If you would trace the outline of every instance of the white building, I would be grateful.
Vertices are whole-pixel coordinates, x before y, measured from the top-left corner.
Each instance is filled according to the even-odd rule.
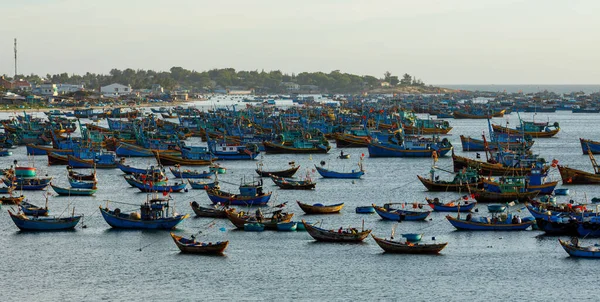
[[[58,94],[58,90],[56,84],[49,83],[46,83],[39,85],[32,89],[33,94],[45,96],[57,96]]]
[[[80,85],[64,84],[57,84],[56,87],[57,85],[58,94],[64,94],[73,92],[80,91],[84,89],[84,85]]]
[[[130,85],[124,86],[126,85],[115,83],[105,86],[101,87],[100,90],[101,94],[102,94],[106,96],[111,96],[128,95],[132,93],[132,90]]]
[[[288,91],[298,91],[300,89],[300,85],[296,83],[290,82],[282,82],[281,85]]]

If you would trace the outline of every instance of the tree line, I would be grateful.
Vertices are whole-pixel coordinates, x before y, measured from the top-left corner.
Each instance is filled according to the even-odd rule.
[[[289,92],[288,86],[281,84],[287,82],[302,85],[311,85],[318,87],[317,91],[333,93],[352,93],[364,91],[379,87],[382,81],[388,82],[392,86],[400,85],[407,86],[425,86],[423,82],[408,74],[404,74],[401,79],[387,71],[381,79],[368,75],[358,75],[346,73],[336,70],[329,73],[319,72],[304,72],[297,74],[289,74],[276,70],[267,72],[258,70],[250,71],[237,71],[232,68],[214,69],[200,72],[179,67],[172,67],[169,71],[135,70],[130,68],[122,70],[113,69],[107,74],[87,73],[83,75],[79,75],[64,73],[41,76],[33,74],[16,76],[17,79],[24,79],[33,84],[39,84],[46,82],[69,84],[83,84],[86,89],[98,89],[103,86],[115,83],[131,85],[133,89],[149,89],[155,84],[160,85],[167,90],[180,89],[196,92],[212,91],[218,88],[226,89],[238,87],[242,89],[248,89],[252,88],[274,93]],[[5,75],[8,80],[12,79]]]

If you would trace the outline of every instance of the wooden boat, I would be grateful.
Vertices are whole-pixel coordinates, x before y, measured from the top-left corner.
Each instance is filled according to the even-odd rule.
[[[229,243],[229,241],[218,242],[214,243],[197,242],[197,241],[193,239],[189,239],[170,233],[176,245],[182,253],[199,254],[222,254],[227,247]]]
[[[134,229],[172,229],[185,219],[189,217],[189,214],[183,215],[173,215],[170,211],[169,199],[163,198],[148,198],[140,207],[140,213],[134,212],[128,214],[122,213],[120,209],[118,208],[111,210],[107,207],[105,208],[99,207],[102,215],[106,222],[113,228]]]
[[[242,206],[259,206],[266,205],[270,199],[272,192],[263,193],[262,182],[257,184],[256,183],[242,184],[240,187],[240,194],[235,194],[219,190],[220,189],[207,189],[206,191],[209,198],[213,204],[241,205]]]
[[[297,223],[295,222],[279,222],[281,223],[277,223],[277,231],[295,231],[297,228]]]
[[[502,110],[497,112],[491,113],[482,113],[482,114],[463,112],[465,111],[458,111],[458,110],[453,112],[453,117],[456,119],[490,119],[493,117],[503,117],[506,110]]]
[[[371,234],[376,243],[386,252],[390,253],[413,254],[438,254],[446,247],[448,243],[444,243],[426,244],[420,243],[402,242],[390,240],[379,238]]]
[[[69,183],[72,188],[91,189],[96,187],[97,183],[97,181],[96,180],[90,181],[83,181],[73,179],[69,177],[68,178]]]
[[[506,203],[517,200],[521,202],[529,201],[535,197],[540,193],[538,192],[504,192],[506,193],[490,192],[484,190],[473,188],[472,187],[471,192],[477,202],[482,203]]]
[[[165,181],[151,182],[153,181],[141,181],[132,177],[125,177],[125,178],[129,184],[137,188],[142,192],[164,192],[168,193],[177,192],[183,191],[188,184],[185,182],[176,182],[173,184],[169,184]]]
[[[79,172],[74,171],[70,166],[67,166],[68,176],[69,178],[80,181],[96,181],[96,170],[93,170],[92,173],[88,174],[84,174]]]
[[[426,219],[430,215],[432,211],[414,211],[398,209],[394,209],[390,207],[390,203],[384,205],[384,207],[377,206],[374,204],[372,205],[376,212],[382,219],[396,221],[422,221]]]
[[[359,206],[355,208],[355,212],[358,214],[370,214],[375,213],[375,210],[373,206]]]
[[[591,184],[600,184],[600,174],[597,174],[575,169],[566,166],[558,165],[558,169],[562,179],[563,185]]]
[[[470,220],[465,220],[457,218],[447,215],[446,218],[453,226],[459,230],[467,230],[490,231],[517,231],[524,230],[535,224],[535,219],[532,217],[527,217],[519,224],[515,224],[511,223],[510,218],[504,221],[499,220],[497,221],[491,220],[487,217],[476,217],[484,219],[478,221],[475,217]]]
[[[529,150],[533,145],[535,141],[517,142],[487,142],[483,140],[468,137],[461,135],[460,138],[463,151],[485,151],[488,149],[494,151],[499,149],[518,150]]]
[[[329,145],[309,143],[310,144],[302,144],[302,146],[290,146],[276,143],[268,141],[264,141],[263,143],[266,153],[272,154],[279,153],[304,153],[308,154],[323,153],[328,153],[331,148]]]
[[[437,197],[433,199],[425,198],[428,204],[434,211],[439,212],[470,212],[477,204],[477,202],[471,202],[465,201],[462,205],[460,199],[446,203],[441,203]]]
[[[371,232],[371,230],[365,230],[359,231],[355,228],[345,229],[341,228],[337,230],[329,230],[320,228],[305,222],[306,221],[302,220],[304,227],[311,237],[318,241],[333,242],[360,242],[364,240]]]
[[[206,172],[206,171],[201,172],[196,170],[190,170],[188,169],[182,170],[178,167],[172,168],[174,167],[169,167],[169,169],[173,175],[177,178],[193,179],[204,178],[210,178],[215,175],[215,172],[213,171]]]
[[[31,216],[48,216],[48,212],[49,212],[47,204],[47,198],[46,200],[46,205],[44,208],[37,206],[34,205],[26,201],[21,202],[19,206],[20,210],[26,215]]]
[[[217,180],[209,182],[207,181],[194,181],[190,179],[186,179],[192,188],[193,189],[207,190],[208,189],[221,189]]]
[[[203,207],[198,204],[199,203],[195,201],[190,203],[190,205],[196,216],[201,217],[223,218],[227,218],[226,213],[227,208],[223,207],[219,207],[215,205],[211,207]]]
[[[453,152],[452,156],[454,169],[454,172],[457,172],[464,168],[470,168],[478,170],[480,175],[501,176],[508,175],[523,176],[531,173],[532,167],[507,167],[499,163],[489,163],[476,160],[456,155]],[[544,166],[542,169],[542,173],[546,173],[551,166]]]
[[[503,204],[488,204],[487,207],[489,213],[500,213],[506,211],[507,206]]]
[[[53,152],[49,152],[48,154],[47,152],[48,161],[48,165],[68,165],[68,157],[67,155],[63,155]]]
[[[332,205],[328,205],[316,204],[310,205],[297,201],[298,204],[301,209],[307,214],[326,214],[339,213],[343,207],[345,203],[341,203]]]
[[[90,168],[99,169],[112,169],[117,168],[117,162],[109,160],[107,161],[98,161],[94,159],[84,159],[71,155],[67,155],[68,164],[74,168],[83,168],[92,169]],[[114,157],[114,155],[109,155],[110,157]]]
[[[589,153],[588,150],[593,154],[600,154],[600,142],[587,139],[580,138],[580,142],[583,154],[586,155]]]
[[[294,214],[292,213],[284,213],[280,210],[274,211],[270,217],[262,217],[261,219],[262,214],[257,213],[253,215],[243,212],[239,212],[233,208],[226,210],[226,215],[229,220],[238,228],[243,229],[245,224],[249,222],[258,222],[264,225],[264,228],[273,230],[277,230],[277,224],[283,222],[290,222]]]
[[[547,129],[544,131],[532,131],[524,130],[526,131],[515,129],[510,128],[495,124],[493,124],[492,127],[495,132],[507,133],[512,134],[521,134],[526,133],[524,134],[530,135],[535,138],[547,138],[555,136],[560,130],[560,127],[557,126],[552,129],[548,128],[548,126],[543,129]],[[542,123],[545,124],[549,124],[547,123]],[[554,124],[558,125],[558,123]]]
[[[331,178],[352,179],[357,179],[361,178],[364,173],[361,163],[359,163],[360,170],[358,171],[353,170],[350,172],[340,172],[329,170],[319,166],[315,165],[315,167],[317,171],[322,177],[327,178]]]
[[[350,158],[350,154],[342,154],[337,157],[340,159],[348,159]],[[368,147],[368,144],[367,145]]]
[[[215,163],[211,163],[211,164],[209,167],[209,171],[210,171],[216,174],[225,174],[227,170],[225,167],[220,166],[220,165]]]
[[[25,231],[54,231],[63,230],[74,229],[79,222],[82,216],[78,216],[74,215],[70,217],[28,217],[24,214],[14,214],[9,209],[8,213],[15,224],[20,230]]]
[[[271,176],[272,181],[280,188],[283,189],[306,190],[310,190],[315,188],[316,187],[316,183],[311,180],[311,179],[299,180],[294,179],[277,177],[272,175]]]
[[[167,154],[157,151],[153,151],[155,157],[160,165],[167,166],[174,166],[178,165],[191,166],[206,166],[211,164],[212,162],[211,160],[197,159],[185,159],[181,157]]]
[[[448,181],[444,180],[440,180],[435,176],[431,173],[431,178],[428,178],[417,175],[418,178],[421,182],[429,191],[438,192],[468,192],[470,187],[483,188],[483,182],[480,176],[478,175],[477,170],[471,169],[466,169],[458,171],[453,180]]]
[[[567,241],[559,239],[558,238],[559,242],[563,248],[571,257],[586,258],[600,258],[600,246],[597,244],[590,246],[580,246],[577,237],[574,237],[571,241]]]
[[[89,189],[77,188],[65,188],[57,186],[53,184],[51,184],[51,186],[56,193],[63,196],[91,196],[95,194],[97,190],[96,188]]]
[[[262,167],[259,163],[259,168],[255,170],[257,174],[261,176],[262,177],[269,177],[272,175],[279,177],[287,177],[285,178],[293,177],[293,175],[297,172],[300,167],[295,165],[294,162],[290,162],[291,168],[285,170],[275,171],[266,171],[262,170]]]
[[[337,148],[350,148],[367,147],[371,140],[367,132],[363,130],[364,131],[363,135],[357,135],[350,133],[337,133],[333,134],[333,139],[335,140]],[[349,153],[348,156],[349,158]]]
[[[23,201],[25,197],[23,195],[19,196],[14,196],[10,195],[12,196],[0,196],[0,204],[5,205],[18,205]]]

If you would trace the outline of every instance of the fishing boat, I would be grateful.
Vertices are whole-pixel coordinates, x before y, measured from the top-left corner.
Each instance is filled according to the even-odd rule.
[[[570,257],[581,258],[600,258],[600,245],[596,244],[589,246],[580,246],[578,237],[573,237],[570,241],[566,241],[558,238],[560,244],[563,248],[569,255]]]
[[[4,157],[13,155],[12,154],[12,151],[11,151],[7,149],[3,148],[4,149],[0,149],[0,157]]]
[[[213,154],[220,160],[252,160],[256,158],[260,153],[258,146],[254,144],[241,145],[235,144],[230,143],[224,140],[218,141],[212,140],[208,140],[208,150]]]
[[[503,176],[498,179],[486,178],[482,178],[485,190],[489,192],[507,193],[508,192],[536,192],[542,195],[552,194],[559,181],[554,181],[546,182],[547,173],[542,173],[541,169],[537,168],[532,168],[530,173],[525,176]]]
[[[323,153],[328,153],[331,148],[327,141],[323,142],[320,141],[316,142],[299,139],[293,142],[292,145],[286,145],[286,144],[269,141],[264,141],[263,143],[266,153],[270,154],[285,153],[304,153],[308,154]]]
[[[600,142],[587,139],[579,138],[583,154],[585,155],[589,153],[588,150],[593,154],[600,154]]]
[[[216,174],[225,174],[227,170],[225,167],[223,167],[216,163],[211,163],[209,167],[209,171],[210,171]]]
[[[511,141],[507,142],[503,141],[492,141],[488,142],[484,140],[468,137],[461,135],[460,138],[463,151],[482,151],[491,150],[493,151],[501,149],[516,150],[529,150],[533,146],[534,142],[533,140],[525,141]],[[504,133],[496,134],[494,136],[499,136]]]
[[[350,154],[343,154],[343,153],[339,155],[338,158],[341,159],[348,159],[350,158]]]
[[[516,191],[499,193],[501,192],[490,192],[485,190],[473,188],[472,187],[471,192],[477,202],[482,203],[506,203],[514,201],[526,202],[531,200],[537,196],[540,192],[520,192]]]
[[[25,231],[53,231],[74,229],[79,222],[82,216],[77,215],[73,215],[70,217],[29,217],[22,213],[20,214],[16,214],[9,210],[8,212],[11,218],[15,224],[20,230]]]
[[[170,233],[176,245],[182,253],[197,254],[222,254],[227,247],[230,241],[219,241],[215,243],[209,242],[197,242],[194,238],[190,239]]]
[[[506,218],[503,219],[493,216],[491,220],[489,217],[476,217],[470,218],[469,214],[466,219],[456,218],[449,215],[446,216],[447,220],[458,230],[492,231],[518,231],[525,230],[535,224],[535,219],[532,217],[527,217],[523,218],[521,223],[512,223],[512,214],[508,214]]]
[[[315,167],[317,171],[322,177],[326,178],[330,178],[353,179],[358,179],[360,178],[365,174],[362,163],[362,159],[360,160],[358,164],[359,170],[357,171],[353,170],[350,172],[339,172],[327,169],[326,168],[315,165]],[[325,162],[323,160],[320,165],[324,166]]]
[[[97,183],[97,181],[95,180],[91,181],[83,180],[77,180],[70,177],[67,177],[70,185],[72,188],[91,189],[96,187]]]
[[[138,188],[142,192],[161,192],[166,193],[179,192],[185,189],[187,182],[176,182],[173,184],[169,184],[165,181],[156,181],[156,182],[148,180],[149,181],[142,181],[128,175],[124,175],[126,180],[131,186]]]
[[[558,169],[561,176],[562,181],[563,185],[569,185],[590,184],[600,184],[600,174],[592,173],[572,168],[568,167],[569,166],[558,165]]]
[[[579,224],[578,219],[574,216],[560,214],[558,215],[541,215],[535,218],[537,227],[548,235],[561,235],[578,236],[578,226]]]
[[[271,178],[275,185],[282,189],[306,190],[310,190],[316,188],[316,183],[309,178],[302,180],[287,178],[278,177],[271,175]]]
[[[432,211],[426,211],[428,210],[420,211],[414,211],[401,209],[397,209],[390,207],[395,203],[386,203],[384,207],[372,205],[376,212],[382,219],[396,221],[422,221],[426,219],[430,215]]]
[[[431,139],[415,136],[404,136],[404,134],[399,135],[394,135],[395,140],[388,142],[382,142],[377,139],[373,139],[368,146],[369,156],[372,157],[433,157],[434,151],[437,156],[444,156],[453,149],[452,145],[446,137],[440,141],[437,137],[436,139]]]
[[[69,166],[67,166],[68,176],[69,178],[80,181],[94,181],[97,179],[96,176],[96,170],[94,170],[90,173],[88,174],[84,174],[80,172],[75,171]]]
[[[87,189],[81,188],[65,188],[57,186],[53,184],[51,184],[51,186],[56,193],[63,196],[91,196],[95,194],[97,190],[96,188]]]
[[[193,179],[204,178],[210,178],[215,175],[215,171],[202,171],[202,172],[195,170],[183,169],[183,170],[179,167],[169,167],[169,169],[173,175],[177,178]]]
[[[5,205],[18,205],[23,201],[25,197],[22,195],[18,196],[14,196],[10,195],[11,196],[0,196],[0,204]]]
[[[208,189],[218,189],[220,188],[219,184],[217,180],[213,181],[194,181],[190,179],[186,179],[192,188],[193,189],[207,190]]]
[[[477,170],[472,168],[465,168],[455,172],[455,175],[453,179],[449,181],[439,179],[439,175],[435,175],[435,166],[430,171],[430,177],[428,178],[418,175],[416,176],[429,191],[440,192],[465,192],[469,191],[469,187],[479,188],[483,188],[483,182]],[[451,171],[445,171],[451,173]]]
[[[358,214],[370,214],[375,213],[375,210],[373,206],[359,206],[355,208],[355,212]]]
[[[74,168],[82,168],[93,169],[91,168],[100,169],[112,169],[117,168],[116,155],[111,152],[105,153],[98,154],[92,159],[85,159],[77,157],[73,155],[67,155],[69,165]]]
[[[341,227],[337,230],[329,230],[317,227],[317,226],[309,224],[302,220],[304,227],[308,233],[313,238],[318,241],[333,242],[362,242],[371,232],[371,230],[364,230],[364,229],[360,231],[355,228],[349,228],[345,229]]]
[[[492,110],[483,111],[481,110],[455,110],[457,111],[453,111],[453,117],[456,119],[490,119],[494,117],[503,117],[506,110],[501,110],[496,112]]]
[[[260,209],[257,209],[254,214],[247,213],[243,211],[238,211],[232,208],[225,211],[228,219],[232,222],[232,224],[238,228],[243,229],[245,225],[249,223],[256,222],[262,224],[264,228],[272,230],[277,230],[277,224],[283,222],[290,222],[294,214],[292,213],[283,213],[281,209],[276,210],[271,213],[270,217],[264,215]]]
[[[119,168],[123,173],[128,174],[144,174],[157,173],[162,172],[162,169],[153,167],[152,165],[150,168],[144,168],[146,169],[133,167],[125,164],[125,158],[121,158],[117,163],[117,168]]]
[[[345,131],[341,133],[333,133],[333,139],[335,140],[337,148],[348,148],[367,147],[371,139],[368,131],[364,128],[352,128],[344,130]]]
[[[272,175],[279,177],[287,177],[285,178],[293,177],[293,175],[297,172],[300,167],[295,165],[295,162],[289,162],[290,168],[285,170],[273,171],[267,171],[263,170],[263,165],[262,161],[258,163],[258,168],[255,170],[258,175],[262,177],[269,177]]]
[[[55,152],[48,152],[47,155],[48,161],[48,165],[68,165],[68,155],[65,155],[59,154]]]
[[[343,207],[345,203],[341,203],[332,205],[325,205],[318,203],[311,205],[303,203],[299,201],[297,201],[298,204],[301,209],[307,214],[326,214],[339,213]]]
[[[477,202],[471,202],[467,201],[469,197],[465,195],[463,198],[452,201],[445,203],[440,202],[439,198],[430,199],[426,198],[428,204],[434,211],[439,212],[470,212],[477,204]],[[465,196],[467,200],[460,200],[465,198]]]
[[[492,127],[495,132],[514,134],[525,134],[530,135],[534,138],[547,138],[555,136],[560,130],[560,127],[558,121],[551,124],[548,122],[537,122],[525,121],[521,120],[521,125],[514,129],[506,127],[499,125],[493,124]]]
[[[27,201],[22,201],[19,205],[20,210],[26,215],[31,216],[48,216],[49,212],[47,202],[48,204],[48,200],[46,197],[46,206],[43,208],[32,204]]]
[[[204,207],[199,205],[198,202],[194,201],[189,204],[196,215],[196,216],[201,217],[223,218],[227,218],[226,213],[227,207],[222,207],[218,205],[213,205],[209,207]]]
[[[390,253],[411,254],[438,254],[446,247],[448,243],[436,243],[430,244],[406,242],[395,241],[377,237],[371,234],[376,243],[386,252]]]
[[[272,192],[263,192],[262,181],[261,182],[243,183],[239,188],[240,192],[239,194],[235,194],[219,190],[220,189],[210,189],[206,190],[208,196],[213,204],[241,205],[244,206],[259,206],[266,205],[272,194]]]
[[[542,173],[546,173],[550,167],[549,165],[545,165],[542,167],[538,167],[529,165],[525,165],[517,167],[506,166],[500,163],[492,163],[480,161],[456,155],[457,154],[452,153],[454,172],[457,172],[464,168],[471,168],[479,171],[480,175],[501,176],[508,175],[523,176],[529,174],[533,168],[542,168]]]
[[[160,165],[167,166],[175,166],[179,165],[190,166],[206,166],[211,164],[213,160],[201,159],[188,159],[178,156],[163,153],[162,151],[153,150],[155,157]]]
[[[46,177],[16,178],[8,179],[13,176],[7,176],[2,179],[6,186],[13,187],[18,190],[42,190],[46,188],[50,183],[53,177]]]
[[[124,213],[118,208],[111,210],[107,207],[103,208],[100,206],[99,208],[104,219],[112,228],[135,229],[172,229],[185,219],[189,217],[189,214],[181,215],[170,212],[170,198],[158,198],[148,196],[146,201],[140,205],[140,212]]]

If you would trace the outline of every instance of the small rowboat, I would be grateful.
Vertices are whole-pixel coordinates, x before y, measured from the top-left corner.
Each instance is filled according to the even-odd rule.
[[[392,253],[411,254],[437,254],[446,247],[448,243],[432,244],[415,243],[407,242],[401,242],[389,240],[377,237],[371,234],[371,235],[378,245],[386,252]]]
[[[497,213],[504,212],[506,209],[506,205],[498,204],[489,204],[491,205],[487,205],[488,212],[493,213]]]
[[[1,196],[0,199],[1,204],[6,205],[17,205],[21,203],[24,199],[25,198],[22,194],[21,196]]]
[[[192,189],[208,190],[209,189],[219,189],[218,181],[206,182],[208,181],[195,181],[188,179],[188,183],[191,185]]]
[[[52,187],[55,192],[60,195],[65,196],[91,196],[96,193],[97,189],[95,188],[88,189],[80,188],[65,188],[57,186],[53,184],[51,184]]]
[[[261,223],[256,222],[254,223],[245,223],[244,226],[244,231],[251,232],[260,232],[264,231],[265,227],[265,225]]]
[[[377,206],[373,204],[373,206],[376,212],[382,219],[396,221],[421,221],[426,219],[430,215],[432,211],[414,211],[398,209],[395,209]]]
[[[426,197],[428,204],[434,211],[439,212],[469,212],[476,206],[477,202],[465,202],[464,204],[460,204],[460,200],[455,201],[447,203],[441,203],[437,197],[432,200]]]
[[[223,218],[227,218],[225,211],[226,211],[226,208],[220,208],[216,206],[208,207],[203,207],[199,205],[196,201],[189,203],[197,217],[203,217]]]
[[[89,174],[83,174],[75,171],[69,166],[67,166],[68,173],[68,177],[79,181],[95,181],[96,179],[96,171],[94,170]]]
[[[34,216],[48,216],[48,211],[49,213],[47,206],[44,208],[33,205],[26,201],[24,201],[18,206],[25,215]]]
[[[560,195],[562,196],[569,195],[569,189],[562,188],[560,189],[555,189],[554,192],[555,195]]]
[[[74,229],[77,224],[80,220],[82,216],[61,217],[28,217],[23,214],[15,214],[8,210],[9,214],[11,218],[15,224],[18,228],[24,231],[50,231],[63,230]]]
[[[296,231],[306,231],[306,229],[303,223],[301,222],[303,221],[298,221],[300,222],[295,222],[297,225]],[[309,222],[305,222],[310,225],[314,225],[317,223]]]
[[[480,217],[485,219],[483,220],[475,220],[475,217],[471,220],[465,220],[453,217],[449,215],[445,217],[456,229],[461,230],[488,231],[521,231],[525,230],[531,226],[537,221],[532,217],[527,217],[523,219],[522,223],[516,224],[504,221],[499,221],[495,222],[491,221],[486,217]]]
[[[375,210],[373,206],[358,206],[360,207],[356,207],[355,212],[358,214],[370,214],[375,213]]]
[[[169,167],[170,170],[173,175],[177,178],[195,179],[198,178],[210,178],[215,175],[215,172],[213,171],[206,172],[206,171],[201,172],[196,170],[182,170],[178,168]]]
[[[277,223],[277,231],[295,231],[297,228],[297,223],[295,222],[279,222],[281,223]]]
[[[201,254],[222,254],[225,249],[227,248],[229,241],[218,242],[214,243],[197,242],[193,239],[189,239],[170,233],[176,245],[182,253]]]
[[[345,203],[341,203],[332,205],[328,205],[316,204],[310,205],[302,203],[300,201],[296,201],[301,209],[307,214],[326,214],[339,213],[343,207]]]
[[[342,154],[337,157],[340,159],[348,159],[350,158],[350,154]]]
[[[291,177],[297,172],[300,167],[301,166],[297,166],[293,165],[292,168],[286,170],[276,171],[265,171],[261,169],[255,169],[256,173],[262,177],[270,177],[271,175],[279,177]]]
[[[575,236],[571,241],[567,241],[559,239],[559,242],[563,248],[571,257],[588,258],[600,258],[600,246],[596,245],[588,246],[584,247],[579,245],[579,240]]]
[[[360,231],[354,228],[346,229],[341,228],[338,230],[331,230],[323,229],[307,223],[303,219],[302,222],[306,230],[314,239],[318,241],[333,242],[360,242],[364,240],[371,232],[371,230],[364,230]]]

